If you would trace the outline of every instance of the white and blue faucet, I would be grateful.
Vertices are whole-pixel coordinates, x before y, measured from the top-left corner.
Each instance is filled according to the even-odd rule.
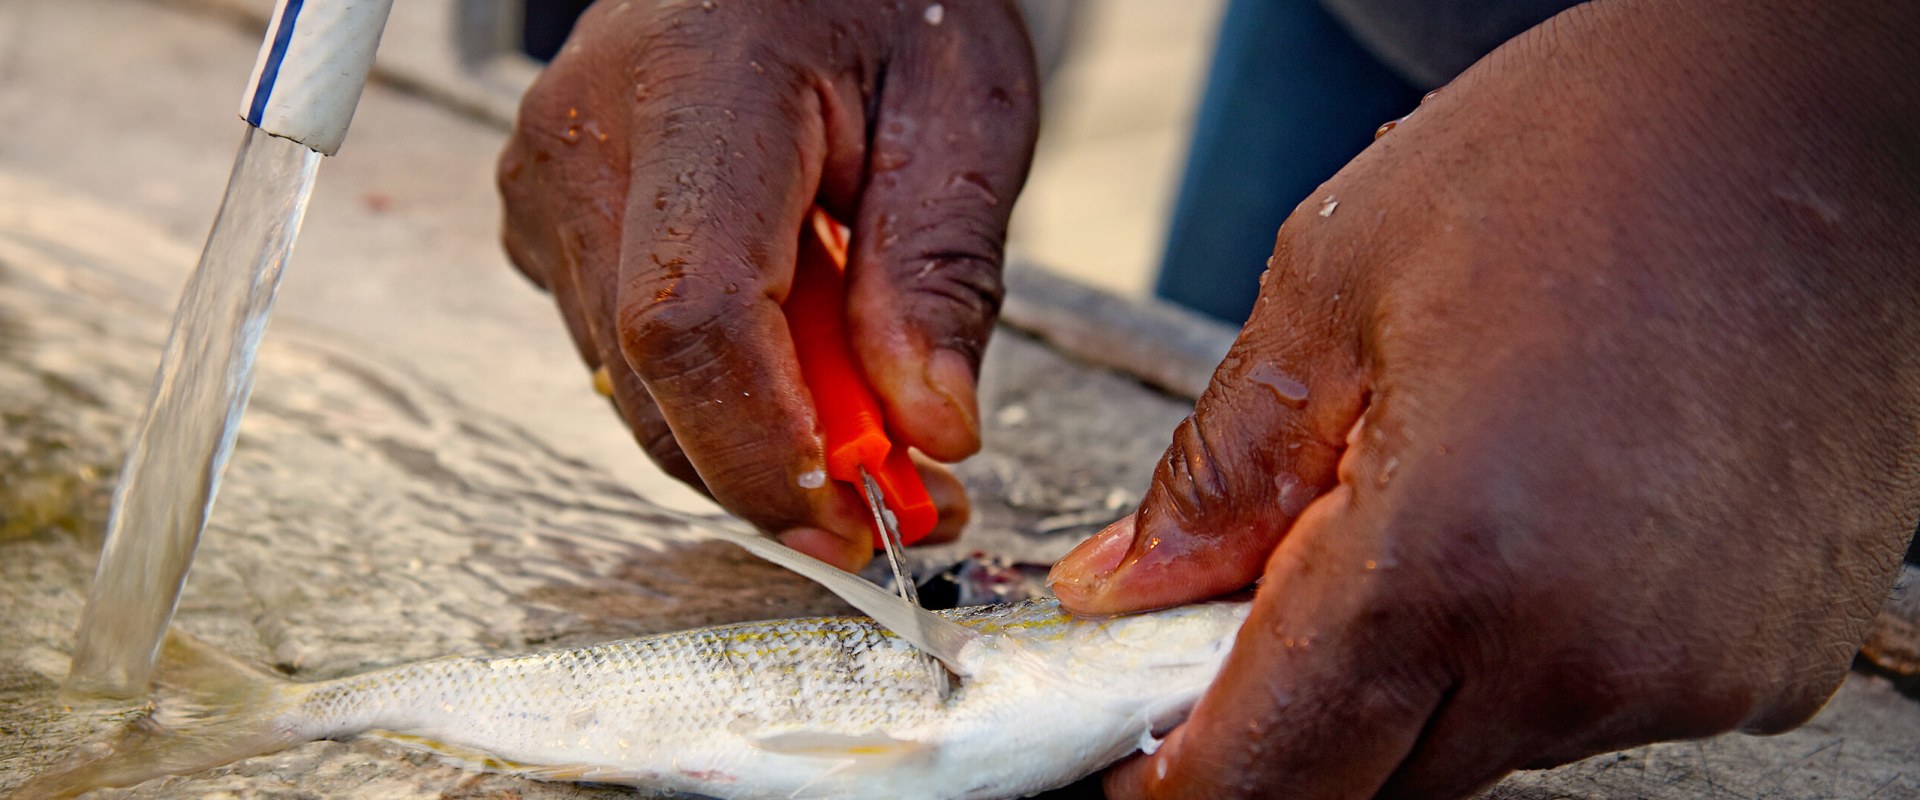
[[[240,116],[249,124],[271,134],[296,141],[323,155],[335,155],[343,140],[374,61],[375,52],[393,0],[278,0],[241,103]]]

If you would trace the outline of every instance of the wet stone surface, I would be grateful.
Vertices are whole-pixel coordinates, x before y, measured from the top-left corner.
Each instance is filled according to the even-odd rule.
[[[254,403],[180,608],[177,624],[228,650],[304,680],[446,654],[515,652],[737,620],[843,611],[845,606],[806,582],[724,545],[698,542],[657,507],[508,422],[474,411],[404,368],[365,357],[327,336],[282,322],[267,339]],[[68,714],[56,697],[103,523],[112,475],[164,334],[166,310],[123,268],[125,258],[181,257],[179,244],[142,240],[137,225],[99,235],[110,214],[46,215],[55,204],[42,194],[37,217],[0,205],[0,506],[0,792],[129,716]],[[1046,560],[1132,503],[1181,405],[1113,373],[1074,366],[1032,341],[1006,335],[997,343],[986,376],[988,451],[959,469],[981,504],[975,528],[961,544],[916,555],[922,566],[935,569],[976,548],[1013,561]],[[1642,748],[1508,779],[1487,796],[1497,798],[1920,797],[1920,706],[1879,677],[1855,675],[1814,723],[1780,738],[1734,736]],[[624,789],[548,783],[467,771],[384,743],[316,742],[191,776],[169,778],[102,795],[133,797],[525,797],[634,796]],[[1085,783],[1063,796],[1086,796],[1097,790]]]
[[[321,679],[438,655],[519,652],[748,619],[845,612],[845,605],[808,582],[724,545],[702,541],[621,484],[507,421],[476,411],[445,390],[335,334],[276,319],[260,354],[256,390],[179,609],[176,624],[228,651],[302,679]],[[129,716],[69,714],[56,697],[103,531],[112,482],[166,333],[168,293],[143,282],[160,273],[147,261],[191,259],[186,245],[102,206],[0,175],[0,513],[0,792]],[[1150,431],[1171,429],[1183,404],[1116,373],[1078,368],[1036,342],[1010,334],[997,342],[985,376],[987,454],[959,467],[978,502],[970,534],[958,544],[915,551],[916,568],[929,575],[983,550],[1006,562],[1049,562],[1093,529],[1127,511],[1162,445]],[[330,795],[561,797],[614,791],[469,772],[376,742],[319,742],[193,776],[159,780],[113,794],[135,797]]]
[[[505,423],[471,413],[448,395],[389,365],[362,359],[280,325],[263,348],[256,396],[181,604],[178,623],[233,652],[302,678],[321,678],[444,654],[519,651],[746,619],[845,611],[845,606],[807,582],[723,545],[695,541],[647,502]],[[114,470],[165,332],[165,310],[131,298],[109,255],[51,247],[31,227],[0,230],[0,422],[0,643],[0,788],[10,785],[86,738],[99,722],[63,714],[55,696],[99,542]],[[466,773],[368,744],[318,743],[193,778],[151,782],[129,796],[196,796],[227,789],[249,796],[342,789],[388,795],[516,793],[560,797],[599,790]]]

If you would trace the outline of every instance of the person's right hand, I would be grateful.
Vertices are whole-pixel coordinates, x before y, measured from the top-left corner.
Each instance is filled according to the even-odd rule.
[[[1034,60],[1016,11],[1000,0],[854,1],[777,4],[728,0],[663,4],[603,0],[582,16],[570,41],[528,93],[498,172],[506,209],[505,246],[517,267],[553,294],[588,367],[607,369],[615,405],[649,455],[669,473],[708,493],[724,507],[799,549],[842,567],[856,568],[871,558],[869,516],[856,491],[823,480],[823,444],[780,306],[789,288],[802,221],[816,202],[852,226],[847,315],[857,359],[880,399],[895,439],[937,460],[956,461],[979,449],[976,371],[1001,298],[1000,268],[1006,223],[1030,162],[1037,122]],[[964,494],[949,472],[923,460],[922,473],[943,514],[932,540],[955,536],[966,515]]]

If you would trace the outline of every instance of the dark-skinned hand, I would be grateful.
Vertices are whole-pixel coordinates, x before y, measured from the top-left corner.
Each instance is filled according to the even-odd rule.
[[[1137,512],[1085,544],[1055,569],[1055,589],[1071,610],[1104,615],[1193,601],[1259,582],[1254,608],[1218,681],[1157,753],[1124,763],[1106,781],[1113,797],[1455,798],[1509,773],[1656,740],[1787,729],[1809,718],[1835,690],[1887,591],[1920,503],[1920,78],[1920,13],[1905,2],[1652,2],[1601,0],[1565,13],[1489,55],[1374,144],[1298,208],[1281,229],[1254,315],[1165,455]]]
[[[1033,55],[1015,11],[1002,0],[662,3],[601,0],[582,17],[571,40],[528,93],[498,173],[506,208],[505,243],[514,264],[553,295],[589,369],[605,367],[616,407],[648,454],[667,471],[788,544],[847,569],[871,558],[870,517],[857,491],[823,479],[822,441],[782,314],[804,216],[816,202],[852,227],[847,314],[856,357],[879,398],[897,441],[941,462],[962,459],[980,447],[975,373],[1001,299],[1000,269],[1006,223],[1031,158],[1037,122]],[[963,491],[950,473],[924,458],[920,469],[943,515],[931,541],[955,536],[968,513]]]

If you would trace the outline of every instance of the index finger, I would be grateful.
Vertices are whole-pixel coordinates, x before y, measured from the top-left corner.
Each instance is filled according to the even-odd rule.
[[[817,193],[828,154],[828,101],[794,68],[682,49],[648,60],[640,72],[644,97],[633,107],[629,193],[624,217],[616,311],[621,354],[651,395],[682,451],[718,502],[766,531],[824,527],[847,543],[842,563],[858,565],[870,554],[866,521],[852,492],[825,480],[822,443],[780,305],[790,287],[802,222]]]

